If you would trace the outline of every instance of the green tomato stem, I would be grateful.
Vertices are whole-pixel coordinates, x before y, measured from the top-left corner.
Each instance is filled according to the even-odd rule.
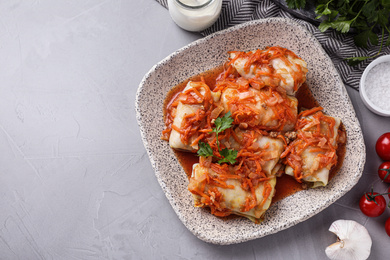
[[[386,171],[387,172],[383,180],[381,181],[384,182],[384,179],[385,181],[390,174],[390,169],[380,169],[378,170]]]

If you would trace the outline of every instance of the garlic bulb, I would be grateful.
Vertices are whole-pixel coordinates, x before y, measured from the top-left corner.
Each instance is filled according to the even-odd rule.
[[[338,238],[336,243],[332,244],[326,248],[325,252],[328,257],[333,260],[364,260],[368,258],[370,254],[372,242],[371,238],[366,228],[360,224],[354,221],[350,220],[338,220],[333,222],[329,229],[332,233],[336,234]]]

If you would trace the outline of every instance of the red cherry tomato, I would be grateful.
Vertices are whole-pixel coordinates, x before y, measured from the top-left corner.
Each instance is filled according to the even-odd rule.
[[[389,217],[386,222],[385,225],[385,229],[388,236],[390,236],[390,217]]]
[[[369,217],[376,217],[381,215],[384,211],[386,207],[386,202],[383,196],[378,194],[377,192],[366,192],[361,198],[359,204],[360,209],[362,213]]]
[[[385,161],[387,162],[383,162],[378,168],[378,175],[383,182],[390,183],[390,161]]]
[[[376,143],[376,151],[379,157],[384,160],[386,161],[390,161],[390,132],[386,132],[388,133],[385,133],[379,137]]]

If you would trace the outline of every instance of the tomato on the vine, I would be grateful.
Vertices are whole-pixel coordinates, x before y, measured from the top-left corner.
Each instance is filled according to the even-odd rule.
[[[383,182],[390,183],[390,161],[386,161],[381,164],[378,169],[378,175]]]
[[[390,217],[389,217],[386,222],[385,225],[385,229],[388,236],[390,236]]]
[[[362,213],[369,217],[376,217],[381,215],[384,211],[386,207],[386,202],[383,196],[377,193],[378,192],[372,192],[372,191],[364,194],[361,198],[359,204],[360,209]]]
[[[379,137],[376,143],[376,151],[379,157],[384,160],[386,161],[390,161],[390,132],[386,132],[388,133],[385,133]]]

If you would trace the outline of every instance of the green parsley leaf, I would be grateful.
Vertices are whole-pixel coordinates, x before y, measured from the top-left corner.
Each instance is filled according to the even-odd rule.
[[[330,28],[331,28],[331,23],[327,21],[323,21],[319,26],[320,27],[318,27],[321,32],[324,32]]]
[[[216,118],[214,123],[216,127],[216,128],[213,129],[213,132],[217,133],[217,134],[231,127],[234,120],[231,116],[231,112],[229,110],[229,112],[225,114],[222,118],[220,117]]]
[[[201,142],[201,141],[197,144],[199,144],[199,148],[197,152],[198,156],[206,157],[213,156],[213,151],[209,144],[207,143]]]
[[[379,15],[378,20],[379,24],[383,27],[386,27],[389,23],[388,17],[390,16],[390,8],[386,8],[378,11],[378,17]]]
[[[327,15],[329,19],[333,20],[334,19],[338,16],[339,12],[340,11],[335,10],[331,10],[331,14]]]
[[[228,163],[232,164],[236,163],[236,159],[237,157],[238,151],[233,149],[232,150],[225,148],[220,151],[221,156],[224,158],[218,161],[219,164],[224,163]]]
[[[317,19],[321,18],[324,15],[328,15],[332,14],[332,11],[328,8],[328,4],[321,4],[317,6],[315,10],[315,13],[319,15],[315,18]]]
[[[323,19],[319,26],[320,31],[324,32],[331,28],[342,33],[346,33],[351,32],[355,34],[354,39],[356,46],[367,48],[371,46],[380,44],[380,49],[377,54],[369,57],[352,57],[348,59],[348,63],[354,65],[366,59],[378,56],[381,52],[383,45],[390,46],[390,40],[384,41],[384,31],[388,36],[390,33],[390,0],[318,0],[313,1],[316,6],[315,12],[317,15],[316,19]],[[295,8],[301,2],[298,0],[287,0],[288,6],[291,8]],[[382,31],[382,36],[379,40],[379,32]]]
[[[379,42],[378,37],[379,36],[371,31],[369,33],[369,39],[372,45],[377,45]]]
[[[390,1],[388,0],[382,0],[380,1],[382,6],[386,8],[390,8]]]
[[[367,48],[368,38],[369,40],[369,35],[371,31],[369,30],[368,30],[360,33],[355,36],[354,37],[354,41],[356,46],[361,47]]]
[[[306,4],[306,0],[286,0],[286,2],[289,8],[294,9],[299,9],[304,8]]]
[[[362,14],[366,17],[368,22],[371,23],[376,22],[378,19],[378,13],[376,10],[377,6],[378,8],[379,2],[377,1],[368,1],[362,8]]]
[[[231,112],[229,110],[229,112],[225,114],[222,118],[218,118],[214,121],[216,127],[212,129],[216,134],[218,150],[220,154],[223,158],[218,161],[219,164],[223,163],[227,163],[234,164],[236,161],[238,151],[234,150],[230,150],[226,148],[222,149],[221,151],[219,147],[218,134],[221,132],[231,127],[234,120],[231,116]],[[200,141],[199,144],[199,148],[197,152],[198,155],[201,156],[206,157],[213,156],[213,151],[209,144]]]
[[[216,137],[217,141],[216,141],[218,149],[219,151],[220,149],[219,147],[218,134],[221,132],[231,127],[234,120],[231,116],[231,112],[229,110],[229,112],[225,114],[222,118],[218,117],[217,120],[216,118],[214,123],[216,127],[215,129],[214,127],[212,131],[216,133]]]
[[[337,29],[335,30],[342,32],[340,33],[345,33],[349,32],[351,24],[354,21],[352,20],[346,20],[348,21],[343,20],[340,20],[332,22],[330,24],[333,29]],[[339,19],[341,19],[340,17]]]

